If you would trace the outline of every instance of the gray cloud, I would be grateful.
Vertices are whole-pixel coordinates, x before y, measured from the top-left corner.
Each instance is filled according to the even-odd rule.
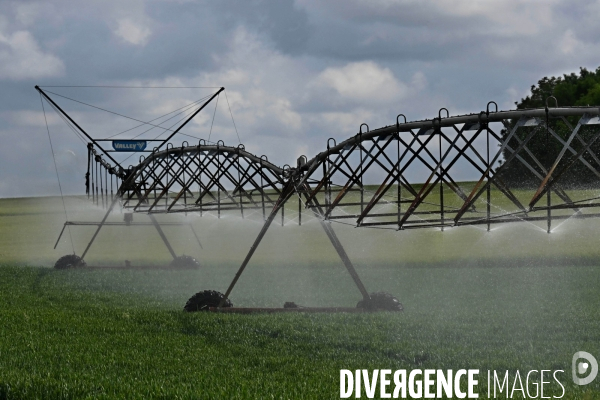
[[[363,121],[373,128],[393,123],[398,112],[413,120],[436,116],[440,107],[447,107],[452,114],[477,112],[493,99],[505,110],[527,93],[528,87],[543,76],[577,71],[580,66],[595,68],[600,47],[599,2],[554,0],[541,3],[521,0],[474,2],[465,0],[425,1],[399,0],[347,1],[338,0],[238,1],[89,1],[82,3],[60,0],[51,2],[33,1],[8,1],[0,3],[0,120],[0,196],[57,194],[56,179],[39,97],[32,87],[36,84],[70,85],[225,86],[240,137],[250,151],[266,155],[277,164],[292,163],[300,153],[310,157],[323,149],[329,136],[341,140],[354,134]],[[209,94],[208,89],[150,91],[58,88],[52,90],[145,121]],[[63,187],[67,193],[82,193],[86,148],[52,110],[46,109]],[[55,98],[86,130],[99,137],[133,127],[136,123],[59,98]],[[238,142],[225,99],[221,95],[210,139]],[[208,137],[213,110],[212,105],[184,130],[192,136]],[[194,139],[181,136],[177,141]]]

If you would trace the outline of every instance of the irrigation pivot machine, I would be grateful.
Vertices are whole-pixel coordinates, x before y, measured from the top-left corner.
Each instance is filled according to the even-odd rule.
[[[250,312],[256,309],[233,308],[229,296],[270,226],[290,201],[298,201],[298,224],[302,224],[302,212],[309,211],[316,217],[362,296],[355,310],[401,310],[402,306],[394,296],[382,292],[370,293],[365,287],[333,228],[333,223],[345,223],[356,227],[401,230],[425,228],[447,229],[467,225],[480,225],[489,230],[492,224],[526,221],[544,225],[549,234],[555,220],[600,217],[599,187],[600,111],[599,107],[559,107],[553,98],[548,99],[545,108],[499,111],[495,102],[489,102],[482,112],[452,117],[444,107],[433,119],[408,122],[401,113],[390,126],[373,129],[362,123],[357,133],[339,143],[333,138],[326,140],[326,149],[310,159],[302,155],[291,165],[276,166],[265,157],[249,153],[242,144],[233,146],[201,139],[194,143],[172,144],[171,140],[212,101],[225,92],[223,87],[205,98],[152,121],[136,120],[138,125],[166,133],[167,138],[150,140],[94,138],[57,104],[55,96],[66,97],[36,86],[44,105],[52,107],[76,133],[86,140],[89,156],[86,185],[91,200],[107,209],[81,256],[69,255],[58,260],[56,267],[85,266],[84,258],[115,206],[122,208],[125,216],[124,225],[142,224],[131,219],[134,213],[148,214],[150,221],[144,224],[154,226],[173,258],[173,266],[194,266],[196,260],[176,255],[154,214],[187,213],[207,214],[261,212],[265,223],[225,292],[206,290],[193,295],[184,308],[189,311],[201,310]],[[116,160],[114,153],[143,153],[138,164],[126,166]],[[593,180],[585,191],[572,183],[572,174],[588,174]],[[259,309],[263,311],[323,311],[342,310],[329,308],[307,309],[287,303],[283,309]],[[166,126],[166,117],[175,113],[180,119],[176,126]],[[463,183],[452,176],[464,176],[465,171],[478,179]],[[492,190],[501,200],[491,201]],[[74,221],[66,221],[65,226],[76,225]],[[520,178],[515,180],[515,167]]]

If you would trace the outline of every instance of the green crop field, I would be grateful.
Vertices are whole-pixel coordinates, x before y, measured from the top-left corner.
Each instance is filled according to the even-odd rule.
[[[491,233],[477,227],[436,230],[405,231],[358,229],[337,223],[334,227],[369,291],[387,291],[398,297],[405,307],[404,313],[236,315],[182,312],[186,299],[203,289],[225,290],[261,227],[260,212],[242,219],[237,216],[158,216],[159,220],[191,223],[198,234],[200,247],[188,226],[164,227],[177,253],[195,256],[203,266],[196,270],[132,269],[55,270],[50,267],[57,258],[74,250],[80,254],[92,235],[93,227],[74,227],[62,237],[56,250],[52,250],[65,218],[60,198],[0,199],[0,398],[178,398],[233,399],[262,398],[317,399],[340,398],[340,369],[479,369],[479,398],[487,398],[487,370],[506,371],[557,370],[568,399],[600,399],[600,379],[580,388],[571,381],[571,357],[579,350],[600,357],[600,248],[597,241],[600,222],[594,219],[560,221],[549,236],[541,225],[528,223],[493,226]],[[289,202],[284,227],[275,222],[231,295],[234,305],[280,307],[288,300],[307,306],[354,306],[361,297],[316,220],[305,213],[302,226],[297,224],[297,203]],[[123,265],[126,259],[134,265],[166,265],[170,256],[152,226],[104,228],[86,259],[89,265]],[[81,197],[66,198],[70,220],[97,221],[104,213]],[[550,384],[544,396],[561,396],[560,386]],[[135,221],[146,222],[148,217],[135,214]],[[118,210],[110,220],[123,219]]]

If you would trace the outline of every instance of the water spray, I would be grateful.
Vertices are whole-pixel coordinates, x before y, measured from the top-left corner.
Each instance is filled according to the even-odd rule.
[[[442,230],[464,226],[483,225],[488,233],[492,225],[515,222],[545,222],[549,233],[554,220],[600,217],[600,203],[597,199],[575,200],[574,189],[562,184],[561,178],[574,164],[581,163],[599,178],[600,163],[593,165],[585,156],[598,160],[591,146],[600,136],[600,110],[596,107],[548,107],[537,109],[499,111],[496,102],[489,102],[483,112],[453,116],[443,107],[432,120],[409,121],[400,113],[394,124],[372,130],[365,124],[360,125],[358,133],[339,143],[329,138],[326,149],[311,159],[301,155],[294,164],[280,167],[268,161],[268,157],[251,154],[241,143],[231,147],[220,141],[214,143],[201,139],[195,144],[184,142],[178,148],[170,142],[194,117],[225,89],[221,88],[206,101],[186,110],[185,121],[174,129],[163,127],[160,121],[141,122],[143,126],[157,127],[170,134],[141,157],[136,165],[123,166],[100,144],[110,139],[94,139],[79,125],[42,89],[36,86],[41,95],[87,143],[89,155],[86,190],[92,201],[106,209],[105,217],[95,225],[96,231],[80,257],[61,258],[61,268],[85,266],[85,257],[103,226],[112,225],[132,226],[141,225],[153,226],[173,259],[172,267],[198,267],[198,262],[193,257],[178,255],[162,229],[167,223],[156,220],[155,214],[193,213],[221,216],[237,213],[244,219],[253,213],[261,213],[265,223],[226,291],[204,290],[192,296],[184,308],[188,311],[250,312],[255,309],[234,308],[229,297],[263,238],[279,214],[284,224],[286,203],[298,198],[298,216],[290,220],[302,225],[302,215],[306,212],[316,218],[353,280],[362,297],[354,311],[403,310],[399,300],[388,293],[367,291],[335,231],[332,222],[347,223],[355,227],[399,230],[433,228]],[[559,143],[562,149],[554,160],[539,160],[527,145],[539,135]],[[506,181],[503,176],[513,163],[519,163],[538,180],[538,187],[524,188]],[[460,183],[452,177],[463,163],[480,178],[473,184]],[[332,308],[306,308],[289,301],[283,309],[259,309],[265,311],[332,311]],[[551,119],[566,121],[569,132],[565,140],[548,125]],[[132,153],[144,151],[147,143],[139,138],[121,144]],[[411,166],[427,172],[426,181],[412,182],[407,171]],[[125,212],[126,218],[122,223],[107,222],[108,217],[117,205]],[[365,181],[365,173],[373,173],[381,178],[372,188]],[[133,214],[146,214],[150,222],[133,222]],[[473,144],[477,138],[485,139],[486,149],[482,152]],[[492,189],[510,207],[492,202]],[[591,131],[586,143],[582,138],[582,130]],[[85,223],[66,221],[65,226],[77,226]],[[578,119],[574,127],[566,118]],[[521,202],[525,191],[530,202]],[[560,201],[551,199],[553,193]],[[113,194],[113,181],[117,188]]]

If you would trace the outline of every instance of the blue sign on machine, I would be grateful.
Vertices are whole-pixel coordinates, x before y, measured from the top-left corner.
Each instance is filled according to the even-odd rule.
[[[146,148],[147,142],[142,140],[113,140],[112,143],[113,149],[116,151],[126,151],[133,152],[142,151]]]

